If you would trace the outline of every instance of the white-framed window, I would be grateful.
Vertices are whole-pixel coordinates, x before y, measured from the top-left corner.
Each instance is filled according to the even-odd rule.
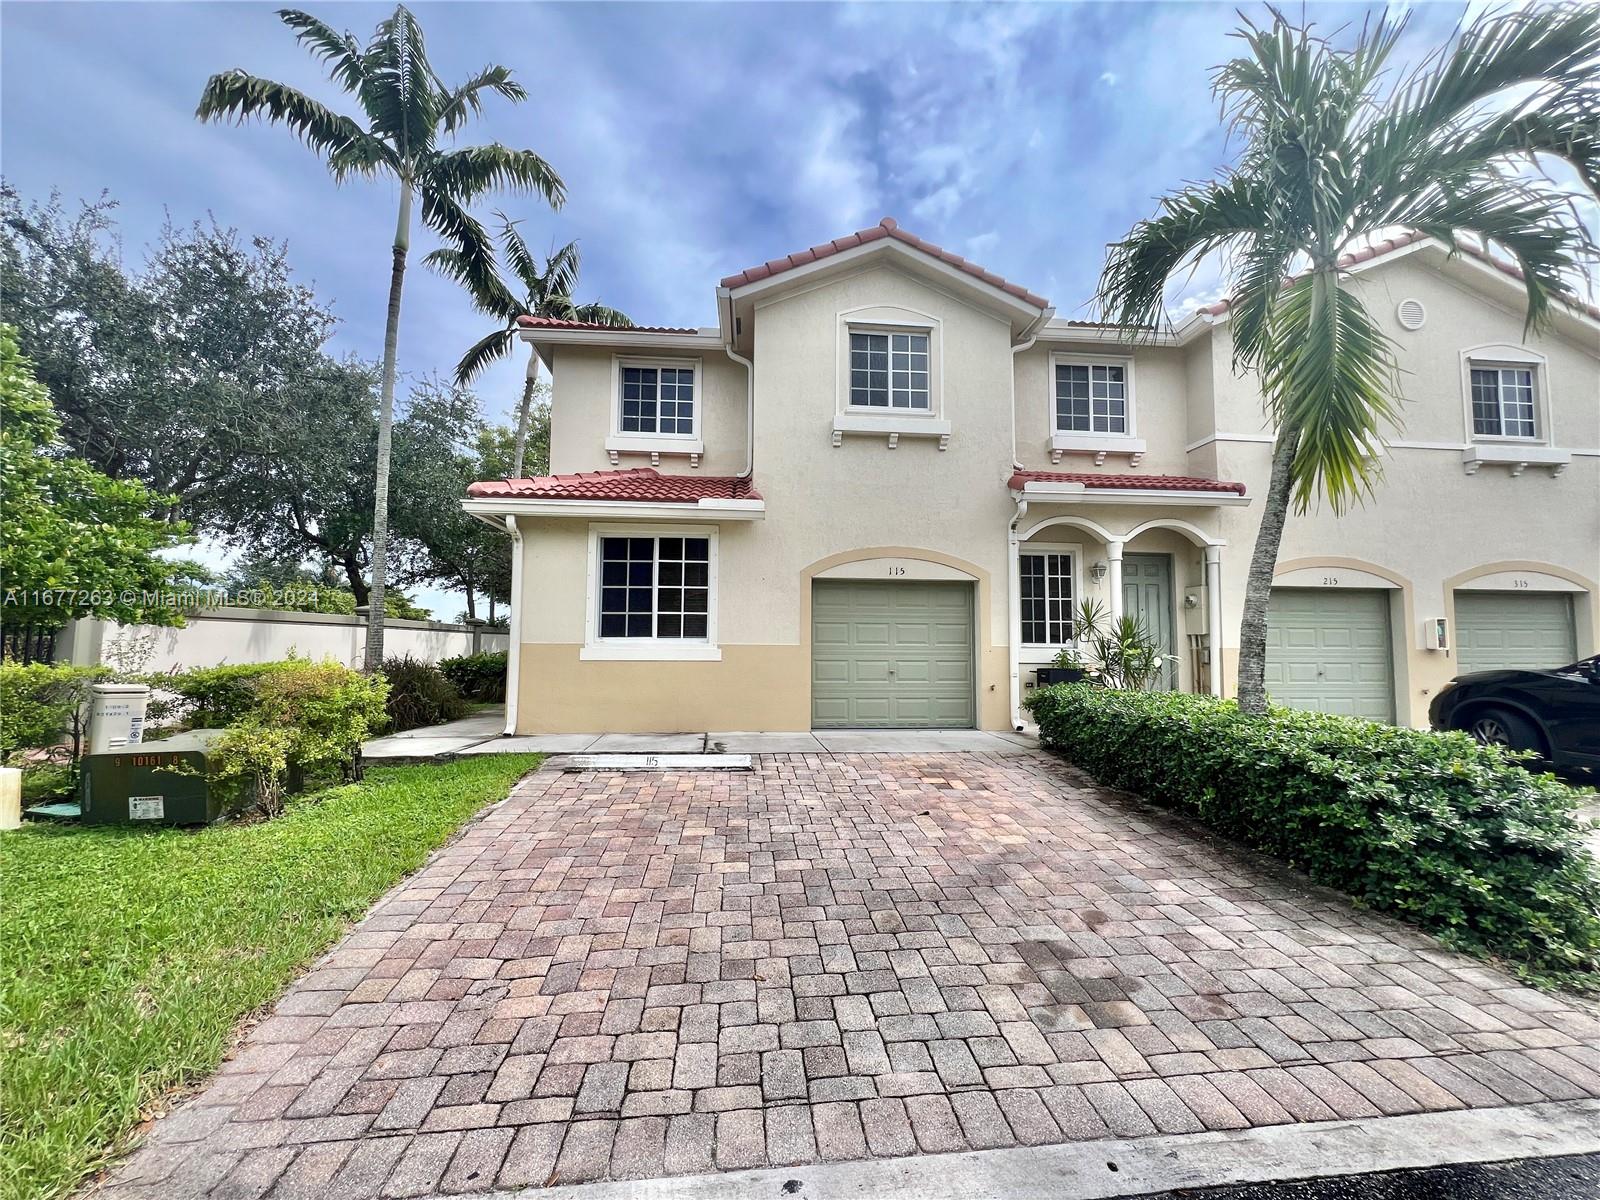
[[[849,406],[853,408],[927,413],[931,411],[931,337],[927,330],[881,330],[852,328],[849,333],[850,361]]]
[[[1054,431],[1065,434],[1076,433],[1122,436],[1132,434],[1131,382],[1129,364],[1102,360],[1077,360],[1057,356],[1052,363],[1053,413]]]
[[[1027,646],[1061,647],[1075,642],[1075,634],[1073,618],[1076,593],[1076,552],[1063,546],[1020,550],[1019,556],[1019,597],[1022,643]]]
[[[587,630],[584,658],[720,658],[716,630],[717,533],[715,527],[595,525],[590,530]]]
[[[640,359],[621,359],[617,361],[617,393],[614,432],[624,437],[692,439],[698,434],[699,362],[687,359],[644,360]]]
[[[1469,377],[1472,430],[1473,437],[1533,439],[1537,438],[1537,372],[1531,364],[1495,364],[1472,362],[1469,368]]]

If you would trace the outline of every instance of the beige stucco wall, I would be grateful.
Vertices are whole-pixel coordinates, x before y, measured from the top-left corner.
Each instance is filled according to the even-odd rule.
[[[1600,642],[1600,612],[1595,600],[1600,562],[1600,350],[1556,335],[1524,337],[1521,311],[1464,285],[1413,255],[1355,278],[1372,312],[1396,343],[1401,359],[1402,426],[1392,431],[1382,479],[1367,502],[1337,516],[1324,504],[1288,519],[1279,558],[1279,575],[1300,567],[1362,568],[1402,584],[1391,597],[1397,714],[1400,721],[1424,726],[1432,695],[1459,670],[1454,653],[1422,649],[1421,621],[1440,616],[1454,619],[1454,585],[1504,563],[1582,583],[1574,604],[1579,654],[1592,653]],[[1577,453],[1561,477],[1534,465],[1515,478],[1505,466],[1486,465],[1469,477],[1463,468],[1461,447],[1469,441],[1461,351],[1488,344],[1522,345],[1546,358],[1542,379],[1549,405],[1546,418],[1557,446]],[[1217,332],[1212,358],[1220,440],[1190,455],[1192,471],[1245,481],[1252,495],[1263,494],[1270,471],[1270,445],[1226,438],[1265,430],[1261,399],[1252,379],[1231,376],[1226,325]],[[1222,511],[1219,526],[1230,545],[1224,560],[1224,632],[1229,690],[1233,687],[1247,561],[1259,523],[1259,507]],[[1422,331],[1406,331],[1395,318],[1396,305],[1408,296],[1422,300],[1429,315]]]
[[[604,442],[615,428],[615,362],[622,357],[650,360],[691,359],[700,362],[699,430],[706,450],[698,468],[691,468],[687,456],[663,453],[658,469],[665,473],[697,471],[709,475],[738,475],[744,468],[747,449],[746,414],[747,410],[746,369],[720,351],[701,353],[648,349],[624,356],[604,347],[564,345],[554,349],[552,379],[557,402],[552,404],[551,471],[557,473],[612,469]],[[650,466],[649,453],[622,452],[617,468]]]
[[[1004,486],[1012,463],[1013,416],[1020,462],[1048,469],[1050,345],[1040,344],[1014,357],[1005,321],[902,271],[879,265],[762,303],[754,316],[755,479],[767,502],[764,520],[720,525],[717,600],[720,662],[614,662],[583,659],[589,519],[525,520],[518,728],[526,732],[799,730],[810,726],[810,586],[814,574],[845,561],[906,558],[951,566],[975,581],[979,725],[999,729],[1009,724],[1011,593],[1006,529],[1016,510]],[[1361,569],[1392,579],[1398,715],[1422,724],[1430,696],[1456,669],[1453,655],[1421,650],[1420,620],[1453,613],[1453,586],[1497,566],[1559,575],[1588,589],[1577,600],[1579,650],[1592,653],[1600,638],[1594,582],[1600,575],[1600,349],[1553,336],[1527,342],[1547,359],[1548,421],[1560,446],[1581,452],[1560,479],[1538,466],[1513,479],[1504,466],[1463,473],[1460,447],[1467,441],[1460,352],[1487,343],[1522,344],[1521,313],[1417,259],[1403,259],[1357,278],[1403,355],[1404,428],[1394,433],[1385,479],[1367,504],[1339,518],[1324,510],[1290,517],[1280,566]],[[1243,480],[1254,498],[1264,493],[1270,461],[1261,398],[1252,380],[1233,377],[1226,323],[1188,347],[1134,349],[1137,433],[1149,446],[1139,470]],[[832,445],[842,374],[842,313],[906,310],[936,323],[940,414],[952,423],[948,450],[932,439],[848,434]],[[1033,504],[1022,523],[1024,531],[1051,517],[1086,518],[1116,537],[1153,518],[1185,522],[1221,540],[1224,684],[1232,689],[1245,576],[1260,508]],[[613,395],[611,352],[564,346],[557,355],[552,457],[555,470],[604,469]],[[734,474],[743,464],[745,379],[742,366],[708,353],[701,360],[707,474]],[[1199,688],[1185,635],[1204,631],[1204,557],[1191,536],[1160,527],[1126,544],[1125,552],[1173,555],[1175,632],[1183,688]],[[1056,527],[1038,532],[1038,540],[1081,544],[1083,593],[1107,598],[1109,580],[1094,589],[1087,568],[1107,557],[1101,537],[1082,528]],[[1400,330],[1393,309],[1407,295],[1425,302],[1429,323],[1418,334]],[[1089,457],[1069,453],[1057,469],[1095,470]],[[686,459],[663,459],[662,470],[689,471]],[[1100,470],[1127,471],[1126,459],[1112,456]],[[1113,355],[1115,347],[1083,346],[1084,352]],[[1040,655],[1023,653],[1024,676]],[[1184,610],[1189,588],[1202,603]]]

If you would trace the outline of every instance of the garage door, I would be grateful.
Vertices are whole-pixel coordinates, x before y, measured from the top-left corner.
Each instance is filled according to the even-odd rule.
[[[1287,706],[1362,717],[1385,722],[1393,720],[1392,648],[1389,629],[1387,593],[1378,590],[1314,589],[1273,589],[1269,611],[1266,665],[1267,691],[1273,702]]]
[[[813,725],[818,728],[893,727],[968,728],[975,724],[973,590],[971,584],[943,582],[889,582],[839,580],[814,583],[812,629],[813,646],[812,689]]]
[[[1460,673],[1512,668],[1552,668],[1572,663],[1577,657],[1571,597],[1560,593],[1462,592],[1455,593],[1458,668]]]

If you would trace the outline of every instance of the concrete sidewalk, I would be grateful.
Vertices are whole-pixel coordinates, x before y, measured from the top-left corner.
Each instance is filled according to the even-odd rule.
[[[374,739],[365,744],[362,755],[369,763],[380,764],[498,753],[631,753],[654,754],[744,753],[932,753],[965,752],[1019,753],[1037,749],[1040,743],[1033,733],[908,729],[775,732],[697,732],[658,734],[592,733],[504,736],[504,710],[496,707],[463,720]]]

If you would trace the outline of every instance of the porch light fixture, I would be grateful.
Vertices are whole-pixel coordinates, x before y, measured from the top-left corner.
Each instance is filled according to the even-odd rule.
[[[1096,561],[1091,567],[1089,572],[1093,582],[1097,585],[1101,582],[1108,570],[1107,564],[1103,561]]]

